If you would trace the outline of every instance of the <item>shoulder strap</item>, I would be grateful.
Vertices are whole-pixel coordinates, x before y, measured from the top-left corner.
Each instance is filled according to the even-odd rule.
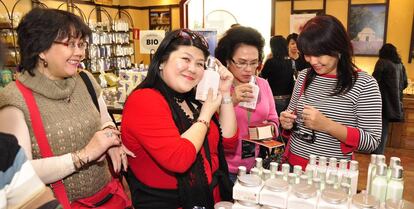
[[[79,74],[84,82],[86,86],[90,96],[92,100],[98,111],[99,113],[100,111],[99,106],[96,93],[93,87],[92,83],[89,78],[87,74],[85,72],[81,71]]]
[[[22,94],[27,105],[32,123],[32,128],[39,147],[42,158],[45,158],[54,156],[46,135],[46,134],[40,114],[39,110],[31,90],[19,82],[19,80],[16,80],[16,85]],[[60,180],[51,184],[51,186],[54,192],[56,197],[64,209],[69,209],[71,208],[69,200],[67,196],[66,190],[62,180]]]

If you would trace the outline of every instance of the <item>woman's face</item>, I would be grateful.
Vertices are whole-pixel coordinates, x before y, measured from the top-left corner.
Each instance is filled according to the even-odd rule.
[[[48,63],[48,67],[45,70],[49,78],[53,80],[58,80],[73,76],[77,72],[78,66],[85,57],[86,43],[83,39],[77,38],[66,38],[60,41],[55,41],[50,48],[43,52],[39,54],[39,57],[46,61]],[[43,65],[42,60],[40,64]]]
[[[171,88],[176,91],[180,93],[184,93],[188,92],[196,86],[200,81],[204,73],[205,58],[202,50],[196,47],[192,46],[180,46],[177,50],[171,53],[167,61],[166,61],[160,66],[161,70],[160,74],[164,82]]]
[[[296,41],[292,39],[290,39],[288,45],[288,49],[290,53],[297,53],[298,51]]]
[[[339,60],[338,57],[337,57],[326,55],[317,56],[305,55],[305,60],[310,63],[310,64],[315,71],[318,75],[336,75],[337,73],[337,65]]]
[[[242,44],[235,51],[232,60],[229,60],[227,64],[228,68],[233,75],[236,80],[237,81],[241,83],[248,83],[250,80],[252,75],[254,75],[257,68],[259,64],[259,54],[258,49],[254,46]]]

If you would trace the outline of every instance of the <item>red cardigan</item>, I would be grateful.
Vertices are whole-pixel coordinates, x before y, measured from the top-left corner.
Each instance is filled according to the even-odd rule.
[[[122,140],[125,146],[135,154],[136,158],[128,157],[129,166],[138,180],[150,187],[162,189],[177,189],[177,181],[174,174],[185,172],[194,162],[197,154],[194,146],[187,138],[182,138],[174,122],[171,111],[164,97],[157,91],[153,89],[142,89],[133,92],[128,98],[123,111],[122,126]],[[212,175],[219,167],[217,145],[218,147],[219,133],[216,124],[211,120],[208,136],[212,165],[212,171],[208,160],[204,157],[204,165],[209,184],[211,183]],[[234,137],[228,138],[223,138],[223,143],[224,149],[235,149],[237,138],[237,131]],[[201,154],[205,156],[204,149],[201,147]],[[214,196],[216,197],[216,191]]]

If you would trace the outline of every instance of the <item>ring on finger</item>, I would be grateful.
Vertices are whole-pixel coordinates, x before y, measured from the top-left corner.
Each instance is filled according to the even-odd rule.
[[[111,132],[105,132],[106,137],[110,138],[111,137],[113,136],[113,133]]]

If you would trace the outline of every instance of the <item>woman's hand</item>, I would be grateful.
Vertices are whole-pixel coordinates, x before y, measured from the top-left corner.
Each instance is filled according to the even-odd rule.
[[[236,86],[234,89],[233,96],[232,94],[233,103],[237,104],[240,102],[249,102],[254,98],[253,91],[253,87],[248,83],[244,83]]]
[[[103,159],[104,155],[109,148],[115,146],[119,146],[121,145],[121,141],[119,137],[120,133],[118,130],[110,129],[107,129],[103,130],[97,131],[89,142],[83,149],[79,151],[79,157],[85,162],[89,162],[94,161],[99,159]]]
[[[200,112],[199,119],[204,119],[202,120],[210,121],[211,118],[216,111],[217,111],[221,104],[222,96],[220,92],[218,93],[216,98],[214,100],[213,95],[213,90],[211,89],[209,89],[207,98],[203,104],[201,109]]]
[[[126,173],[128,166],[127,155],[133,157],[135,157],[134,153],[133,153],[122,144],[120,145],[122,146],[117,146],[109,148],[107,152],[107,153],[111,159],[115,173],[119,173],[122,167],[123,169]]]
[[[302,116],[304,123],[304,125],[310,129],[323,132],[328,133],[328,129],[332,120],[328,118],[317,109],[312,106],[308,105],[304,105]]]
[[[282,128],[287,130],[292,129],[293,125],[294,122],[297,117],[292,111],[282,111],[279,118]]]
[[[220,76],[219,93],[220,91],[222,95],[226,95],[226,94],[230,95],[230,89],[232,85],[234,77],[232,73],[224,66],[221,63],[218,59],[216,59],[216,63],[218,67],[218,72]]]

